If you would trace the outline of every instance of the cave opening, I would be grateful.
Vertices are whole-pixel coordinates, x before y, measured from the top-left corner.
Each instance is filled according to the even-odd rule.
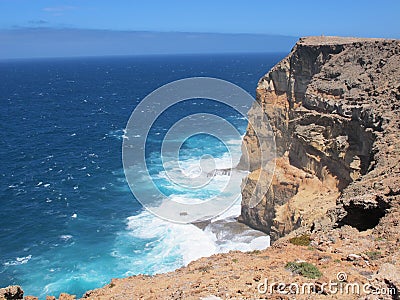
[[[347,215],[338,223],[339,227],[346,225],[356,228],[360,231],[365,231],[372,228],[376,227],[379,223],[381,218],[384,217],[389,207],[386,203],[380,203],[380,205],[373,207],[366,207],[358,205],[351,204],[351,205],[345,208]]]

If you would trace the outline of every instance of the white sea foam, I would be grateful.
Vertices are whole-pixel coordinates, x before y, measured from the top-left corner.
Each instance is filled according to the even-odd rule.
[[[179,261],[171,268],[162,264],[169,257],[181,257],[182,265],[186,265],[192,261],[218,253],[225,253],[232,250],[249,251],[264,249],[269,246],[269,236],[255,230],[250,229],[243,224],[238,224],[236,220],[220,220],[217,227],[216,221],[211,223],[203,230],[192,224],[176,224],[163,220],[145,211],[135,216],[129,217],[127,229],[132,237],[142,239],[147,239],[151,241],[146,244],[144,251],[149,251],[146,260],[150,260],[158,265],[155,271],[157,273],[169,271],[180,266]],[[115,252],[113,256],[119,256]],[[238,231],[237,227],[241,227]]]
[[[163,258],[170,255],[181,255],[185,265],[194,260],[203,257],[210,256],[216,252],[216,247],[213,240],[209,238],[209,234],[195,226],[190,224],[177,224],[166,221],[156,217],[147,211],[144,211],[138,215],[134,216],[128,218],[128,228],[132,237],[147,239],[157,239],[157,244],[152,250],[151,256]]]
[[[130,236],[137,239],[150,240],[145,246],[145,251],[149,251],[146,260],[150,260],[158,266],[155,272],[171,271],[171,266],[162,265],[167,257],[181,258],[181,264],[185,265],[194,260],[217,253],[227,252],[233,250],[250,251],[263,249],[269,246],[269,236],[237,222],[236,217],[240,215],[241,205],[240,187],[242,179],[247,173],[233,169],[227,174],[215,173],[211,178],[207,178],[207,173],[213,170],[202,170],[199,158],[187,157],[178,162],[164,158],[164,171],[159,172],[154,178],[162,182],[162,186],[170,192],[168,199],[174,202],[195,204],[208,201],[210,197],[218,200],[215,206],[211,206],[212,216],[216,213],[220,213],[209,221],[208,225],[199,227],[192,224],[177,224],[163,220],[146,211],[142,212],[135,216],[129,217],[127,228]],[[235,167],[241,157],[241,140],[229,140],[227,144],[231,152],[215,158],[205,158],[212,160],[214,169],[230,169]],[[179,181],[184,185],[192,183],[198,180],[208,179],[206,186],[196,189],[189,189],[171,182],[171,178],[177,178],[183,174],[187,175],[186,179]],[[176,214],[176,207],[169,200],[160,203],[155,202],[156,208],[152,208],[155,212],[162,211],[164,216],[169,210],[171,215]],[[235,199],[234,203],[230,201],[230,206],[226,207],[227,199]],[[137,173],[139,182],[141,173]],[[121,255],[118,251],[113,255]],[[179,262],[174,267],[180,267]],[[221,202],[224,206],[218,206]],[[237,194],[236,198],[231,197]]]
[[[4,266],[13,266],[25,264],[32,258],[32,255],[27,255],[29,256],[21,257],[17,257],[15,260],[7,262],[4,263]]]
[[[73,238],[73,236],[71,235],[65,234],[67,235],[63,235],[59,236],[60,239],[64,241],[67,241]]]
[[[212,219],[211,222],[215,222],[220,220],[224,220],[231,219],[235,218],[239,216],[241,212],[241,205],[240,203],[241,197],[237,200],[239,201],[234,202],[232,206],[221,214]]]
[[[146,205],[155,213],[173,221],[178,214],[183,222],[187,216],[189,220],[203,220],[198,226],[191,224],[183,225],[165,221],[145,211],[128,219],[127,231],[133,239],[133,244],[146,239],[145,250],[135,250],[136,255],[141,256],[141,260],[152,267],[145,269],[149,273],[170,271],[201,257],[232,250],[250,251],[269,247],[269,237],[262,233],[237,222],[236,218],[240,213],[241,209],[240,200],[240,188],[243,177],[248,173],[235,170],[240,159],[242,142],[240,138],[224,140],[225,146],[230,151],[220,154],[221,144],[214,148],[196,138],[188,140],[188,148],[183,149],[178,158],[176,153],[163,152],[163,170],[152,177],[155,183],[165,195],[160,202],[160,197],[154,198],[154,194],[148,186],[148,181],[139,170],[124,170],[135,174],[136,186],[141,187],[142,195],[148,195]],[[177,204],[198,204],[204,202],[208,204],[206,212],[196,212],[197,208],[190,210],[187,205],[183,211],[177,211]],[[115,255],[119,257],[129,257],[129,253],[124,253],[117,248]],[[132,270],[141,269],[140,265],[137,261],[132,264]],[[158,158],[156,154],[151,159],[152,164],[157,164]],[[208,217],[213,217],[212,221],[203,221]],[[152,167],[158,169],[158,164]],[[208,150],[202,153],[202,149]]]
[[[125,135],[126,131],[125,129],[119,129],[110,131],[106,134],[104,135],[107,136],[112,137],[117,139],[120,140],[123,138],[127,138],[126,137]]]

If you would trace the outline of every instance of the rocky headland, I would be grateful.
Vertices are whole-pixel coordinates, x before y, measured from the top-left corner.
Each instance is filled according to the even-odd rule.
[[[243,140],[243,149],[248,153],[240,162],[250,164],[251,172],[242,187],[242,211],[239,221],[270,234],[273,245],[265,250],[245,253],[233,252],[203,258],[173,272],[151,276],[142,275],[113,280],[110,284],[100,289],[89,291],[83,297],[87,299],[399,299],[400,278],[400,151],[398,144],[400,140],[400,40],[327,37],[310,37],[300,39],[289,54],[260,79],[257,89],[257,101],[268,118],[274,134],[276,158],[264,165],[259,161],[261,144],[250,125]],[[248,205],[254,194],[261,201],[255,206]],[[269,186],[255,186],[259,180]],[[311,288],[302,291],[304,284]],[[250,121],[256,117],[250,113]]]
[[[398,230],[387,219],[397,212],[399,189],[399,150],[396,146],[400,128],[399,115],[400,93],[399,70],[400,64],[399,41],[393,40],[343,38],[330,37],[312,37],[300,39],[290,54],[270,70],[259,82],[257,89],[257,99],[269,119],[275,136],[277,157],[273,174],[264,170],[259,161],[259,143],[252,128],[248,128],[244,141],[245,148],[249,149],[249,158],[252,173],[243,189],[242,211],[241,220],[251,226],[269,233],[273,241],[300,227],[315,231],[323,227],[338,227],[349,225],[361,231],[383,227]],[[268,177],[272,177],[272,183],[266,195],[257,195],[262,201],[253,209],[247,203],[254,191],[252,179],[261,177],[267,182]]]

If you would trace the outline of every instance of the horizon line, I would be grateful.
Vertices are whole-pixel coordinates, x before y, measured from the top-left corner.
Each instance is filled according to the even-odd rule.
[[[215,55],[219,56],[230,55],[264,55],[269,54],[284,55],[288,53],[284,51],[267,51],[263,52],[255,51],[253,52],[249,51],[244,52],[212,52],[206,53],[202,52],[184,53],[161,53],[139,54],[126,54],[104,55],[87,55],[65,56],[54,56],[32,57],[25,57],[3,58],[0,57],[0,63],[16,61],[35,61],[54,60],[58,60],[67,59],[65,60],[74,59],[85,59],[108,58],[119,58],[152,57],[175,56],[206,56]]]
[[[128,32],[143,33],[173,33],[196,34],[210,34],[233,35],[247,35],[266,36],[283,37],[296,38],[300,38],[304,36],[289,35],[287,34],[273,33],[263,33],[241,32],[222,32],[200,31],[176,31],[172,30],[168,31],[158,30],[147,30],[125,29],[117,29],[95,28],[88,28],[72,27],[68,26],[64,27],[60,26],[61,27],[39,26],[22,26],[16,25],[11,27],[5,28],[0,28],[0,31],[7,31],[30,30],[71,30],[92,31],[96,31],[119,32],[124,33]]]

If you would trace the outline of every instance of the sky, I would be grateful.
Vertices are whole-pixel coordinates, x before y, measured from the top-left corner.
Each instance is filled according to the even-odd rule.
[[[89,38],[92,44],[102,48],[105,54],[158,53],[155,49],[170,40],[170,36],[163,36],[158,33],[185,33],[180,38],[176,38],[170,48],[164,49],[165,53],[182,51],[183,45],[186,52],[195,52],[200,43],[205,48],[198,52],[246,51],[245,46],[247,42],[247,51],[254,52],[263,48],[256,43],[264,43],[267,36],[283,36],[287,38],[286,44],[275,47],[277,51],[287,50],[299,36],[320,35],[329,35],[373,37],[400,38],[400,0],[383,0],[379,1],[341,0],[328,1],[294,0],[257,1],[251,0],[141,0],[17,0],[0,0],[0,58],[29,56],[29,49],[23,49],[27,44],[33,47],[32,56],[46,56],[69,55],[86,54],[82,41]],[[140,38],[126,35],[133,32],[140,33],[149,33],[144,43],[149,47],[134,47],[141,44]],[[201,41],[192,47],[186,46],[188,33],[192,33],[191,39]],[[56,46],[67,38],[71,46],[62,51]],[[100,37],[106,32],[114,46],[107,45]],[[232,48],[232,42],[224,44],[225,38],[236,41],[242,47]],[[216,48],[211,45],[218,39],[222,46]],[[269,40],[266,51],[271,51],[273,41]],[[122,43],[127,38],[133,38],[131,43]],[[245,34],[252,34],[253,39],[246,39]],[[203,34],[211,34],[209,40]],[[86,45],[88,51],[94,46]],[[45,46],[40,52],[40,44]],[[118,52],[116,43],[121,46]],[[115,38],[110,37],[115,32]],[[213,34],[219,34],[217,39]],[[155,32],[154,37],[149,36]]]

